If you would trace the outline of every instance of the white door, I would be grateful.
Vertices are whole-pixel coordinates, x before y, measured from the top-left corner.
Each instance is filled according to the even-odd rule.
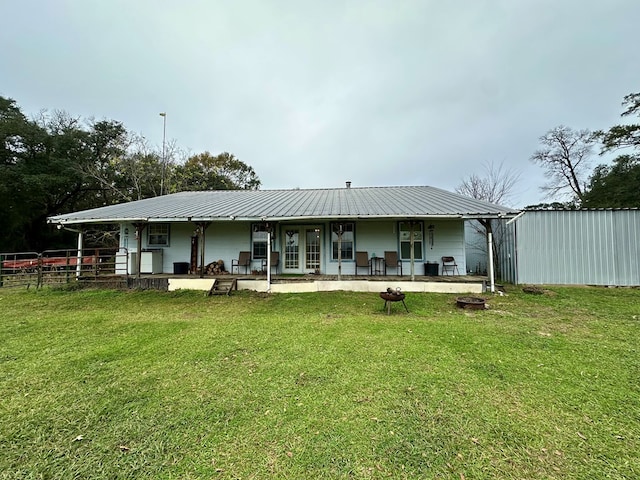
[[[319,273],[321,268],[321,228],[318,226],[301,226],[284,229],[283,238],[284,252],[283,273]]]

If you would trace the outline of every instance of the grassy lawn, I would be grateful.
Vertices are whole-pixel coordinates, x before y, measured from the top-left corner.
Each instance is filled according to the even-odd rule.
[[[454,294],[407,294],[408,314],[396,304],[390,317],[382,312],[382,300],[370,293],[283,294],[268,296],[243,291],[230,297],[206,297],[200,292],[139,292],[0,289],[0,478],[178,478],[182,479],[347,478],[584,478],[640,478],[640,289],[552,288],[544,295],[530,295],[513,286],[506,296],[490,298],[487,311],[466,311],[455,308]]]

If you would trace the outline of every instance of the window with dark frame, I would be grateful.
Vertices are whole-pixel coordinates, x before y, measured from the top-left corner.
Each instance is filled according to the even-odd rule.
[[[150,247],[167,247],[171,244],[169,242],[170,226],[169,224],[161,223],[150,223],[147,228],[147,245]]]
[[[338,235],[340,230],[340,226],[342,226],[341,253],[341,260],[354,260],[354,238],[355,224],[352,222],[345,222],[343,223],[332,223],[331,226],[332,260],[337,261],[338,259]]]
[[[411,260],[411,231],[412,227],[410,222],[400,222],[398,232],[399,230],[400,255],[402,260]],[[423,259],[423,222],[413,222],[414,250],[414,260],[418,261]]]
[[[265,224],[252,224],[252,259],[265,259],[267,256],[267,251],[268,235],[267,228]]]

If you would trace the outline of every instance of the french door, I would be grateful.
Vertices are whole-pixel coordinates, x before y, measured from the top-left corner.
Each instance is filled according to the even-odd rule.
[[[321,268],[321,255],[322,241],[321,228],[318,226],[301,226],[284,229],[283,237],[284,252],[283,273],[319,273]]]

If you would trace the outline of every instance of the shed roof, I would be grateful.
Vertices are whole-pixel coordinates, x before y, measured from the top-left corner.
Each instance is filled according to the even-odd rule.
[[[429,186],[400,186],[396,187],[373,187],[322,189],[257,190],[229,190],[184,192],[50,217],[48,222],[60,224],[99,223],[115,223],[129,221],[167,222],[244,220],[257,221],[267,219],[274,221],[279,220],[327,219],[338,218],[433,218],[437,217],[470,218],[491,218],[511,216],[518,212],[508,208]]]

